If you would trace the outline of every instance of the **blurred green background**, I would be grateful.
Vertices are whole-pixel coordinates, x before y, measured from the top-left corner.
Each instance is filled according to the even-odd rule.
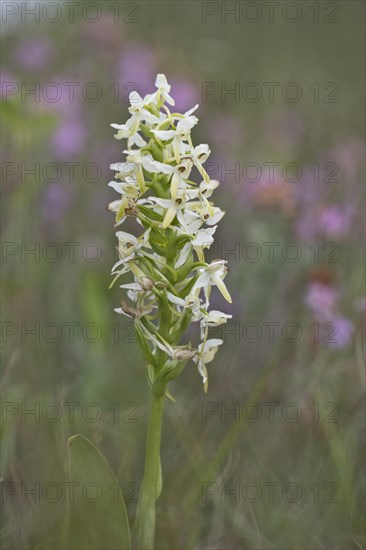
[[[212,178],[222,180],[214,202],[226,210],[208,258],[227,258],[230,271],[226,280],[234,301],[230,307],[216,293],[212,305],[234,316],[225,329],[214,334],[226,342],[209,368],[209,392],[205,396],[197,370],[191,363],[170,388],[177,402],[167,402],[162,446],[163,492],[158,502],[157,549],[364,549],[364,380],[363,341],[365,317],[363,206],[364,152],[364,3],[360,1],[316,2],[207,2],[154,0],[130,2],[78,2],[72,15],[66,2],[40,2],[38,20],[25,10],[38,3],[2,2],[2,242],[3,296],[2,321],[3,377],[1,455],[3,549],[59,548],[65,510],[66,490],[55,503],[41,492],[50,482],[64,488],[67,437],[80,432],[99,446],[113,468],[123,490],[132,524],[142,479],[149,397],[144,365],[129,321],[113,312],[122,297],[118,287],[108,290],[111,268],[115,260],[113,218],[105,206],[116,197],[107,184],[112,178],[109,163],[123,160],[124,143],[115,141],[109,125],[127,120],[128,94],[133,88],[143,94],[153,91],[156,73],[165,72],[180,111],[199,103],[199,123],[192,134],[196,144],[207,141],[213,151],[207,165]]]

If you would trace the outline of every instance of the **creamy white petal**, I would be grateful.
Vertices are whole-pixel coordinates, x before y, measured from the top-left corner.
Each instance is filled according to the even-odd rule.
[[[173,138],[176,134],[177,133],[173,130],[154,130],[152,131],[156,137],[162,141],[167,141]]]
[[[189,110],[184,113],[184,116],[187,117],[189,116],[198,109],[199,105],[197,104]]]
[[[182,249],[178,260],[175,265],[176,270],[177,269],[184,265],[192,249],[191,243],[187,242]]]
[[[168,174],[168,175],[173,173],[174,169],[173,167],[155,160],[150,156],[149,155],[145,155],[141,157],[141,161],[142,165],[148,172],[155,173],[161,173]]]
[[[167,295],[167,296],[170,302],[171,302],[182,307],[186,306],[185,305],[185,301],[181,298],[178,297],[174,295],[170,292],[168,290]]]

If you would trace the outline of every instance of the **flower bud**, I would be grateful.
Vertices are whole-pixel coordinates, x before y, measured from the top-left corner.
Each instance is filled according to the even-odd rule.
[[[196,355],[196,351],[195,349],[191,349],[185,348],[187,349],[181,349],[177,351],[175,351],[174,356],[175,359],[182,361],[187,360],[192,358]]]
[[[147,277],[142,277],[139,281],[141,286],[143,290],[151,290],[154,286],[154,281],[151,279]]]

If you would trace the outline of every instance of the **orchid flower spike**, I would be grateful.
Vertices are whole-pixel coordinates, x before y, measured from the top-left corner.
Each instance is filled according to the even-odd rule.
[[[154,391],[166,391],[166,383],[178,376],[188,361],[192,360],[202,377],[205,391],[207,391],[208,377],[206,365],[212,361],[223,340],[208,338],[208,328],[225,323],[232,316],[216,310],[208,310],[212,287],[216,287],[228,303],[232,301],[224,280],[227,272],[226,261],[219,259],[207,264],[204,252],[213,245],[216,228],[225,212],[213,204],[211,198],[219,182],[210,178],[203,166],[211,153],[208,144],[192,145],[191,132],[199,121],[194,114],[198,105],[182,114],[171,111],[175,104],[168,81],[164,74],[158,74],[155,83],[156,91],[142,98],[136,91],[130,94],[129,119],[124,123],[111,125],[117,132],[114,138],[127,140],[125,161],[112,164],[111,169],[116,173],[109,185],[120,196],[107,207],[115,214],[117,226],[128,217],[136,219],[136,231],[132,234],[120,230],[116,232],[119,261],[112,267],[113,283],[123,275],[131,278],[120,286],[125,294],[115,312],[132,317],[141,351],[147,363],[148,380]],[[200,324],[196,343],[184,341],[185,334],[191,323]],[[200,176],[197,184],[191,179],[192,169]]]

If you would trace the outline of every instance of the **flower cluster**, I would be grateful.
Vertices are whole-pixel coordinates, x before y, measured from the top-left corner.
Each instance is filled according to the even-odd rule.
[[[207,264],[203,252],[211,246],[216,228],[225,212],[212,204],[211,197],[220,182],[210,179],[203,166],[210,153],[208,144],[193,145],[190,132],[199,120],[194,115],[198,105],[183,114],[173,112],[174,101],[170,94],[171,87],[162,73],[156,77],[156,91],[142,98],[136,91],[130,94],[130,117],[125,124],[111,124],[117,130],[116,139],[127,139],[126,161],[111,165],[116,179],[108,184],[121,196],[109,205],[109,210],[115,213],[117,227],[128,217],[134,218],[141,229],[138,236],[117,230],[119,260],[112,269],[114,276],[112,284],[122,275],[131,273],[134,281],[120,285],[126,291],[131,305],[124,301],[115,311],[133,318],[139,343],[148,366],[148,377],[153,389],[177,376],[190,358],[196,363],[207,392],[207,373],[206,364],[212,361],[222,340],[208,338],[208,329],[226,322],[231,315],[208,309],[212,285],[216,286],[227,301],[232,302],[224,281],[227,270],[225,260],[215,260]],[[199,322],[201,342],[194,348],[190,343],[181,345],[181,339],[192,322]],[[199,184],[190,179],[193,168],[197,168],[201,180]]]

